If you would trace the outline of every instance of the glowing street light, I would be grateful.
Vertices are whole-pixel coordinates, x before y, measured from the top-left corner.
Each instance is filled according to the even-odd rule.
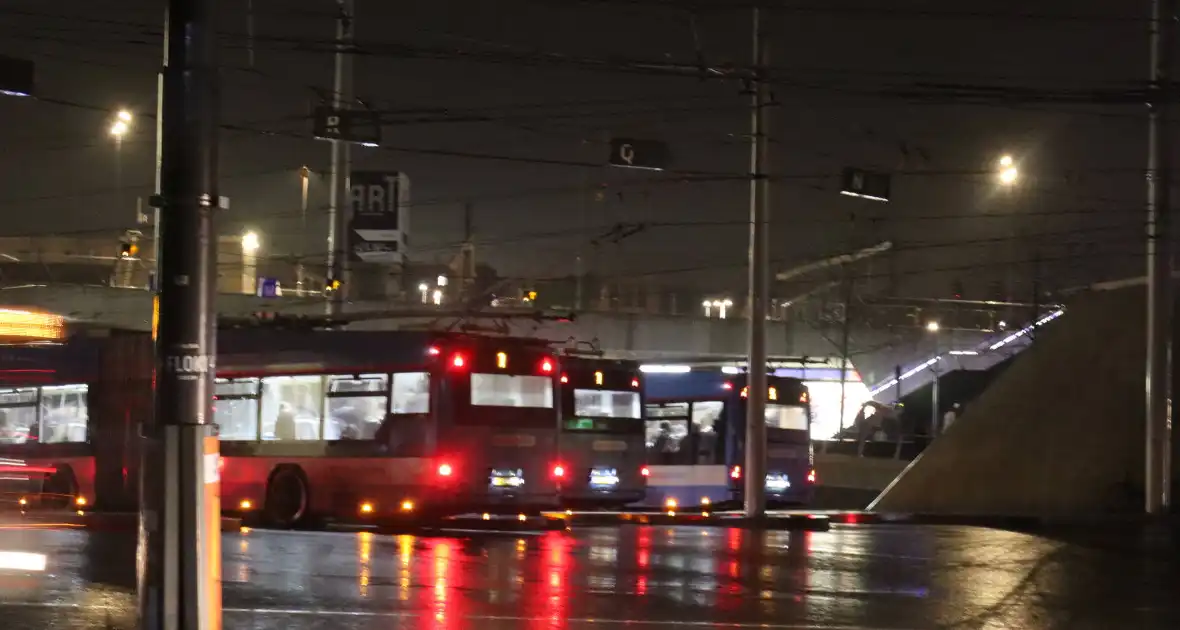
[[[241,238],[241,244],[243,252],[247,254],[255,254],[260,248],[260,237],[256,232],[250,231],[243,234]]]
[[[998,178],[1000,183],[1005,186],[1010,186],[1015,184],[1019,177],[1019,171],[1013,158],[1009,155],[1005,155],[1000,158],[999,163]]]
[[[939,322],[935,320],[932,320],[926,323],[926,329],[928,332],[935,333],[939,332],[940,328]]]
[[[110,126],[109,131],[112,136],[119,140],[130,130],[130,126],[133,120],[133,116],[128,110],[121,110],[116,113],[115,117]]]

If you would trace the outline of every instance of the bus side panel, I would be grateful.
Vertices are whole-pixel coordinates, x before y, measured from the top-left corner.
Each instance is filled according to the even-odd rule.
[[[89,420],[91,445],[96,456],[92,469],[96,506],[106,510],[135,510],[138,502],[139,456],[140,426],[151,424],[153,416],[152,374],[154,358],[151,337],[145,333],[114,333],[103,345],[100,361],[101,367],[89,393]]]
[[[344,521],[401,514],[418,510],[427,494],[427,460],[420,458],[366,457],[309,457],[227,456],[222,473],[222,492],[224,509],[232,511],[262,510],[265,506],[266,486],[272,472],[280,465],[298,466],[307,478],[309,497],[309,512],[315,515]],[[373,509],[372,513],[360,514],[361,503],[368,503]],[[407,500],[414,507],[411,511],[402,508]]]

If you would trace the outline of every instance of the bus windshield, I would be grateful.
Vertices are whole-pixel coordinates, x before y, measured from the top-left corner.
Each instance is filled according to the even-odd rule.
[[[575,389],[572,417],[615,418],[641,419],[642,413],[639,391],[625,391],[590,389]]]

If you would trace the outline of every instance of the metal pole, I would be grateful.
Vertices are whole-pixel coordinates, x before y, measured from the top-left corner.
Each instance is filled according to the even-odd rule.
[[[329,294],[326,309],[328,316],[342,312],[343,302],[345,257],[343,243],[345,214],[340,208],[349,186],[350,146],[347,142],[331,140],[331,162],[329,178],[329,217],[327,275],[327,281],[338,280],[342,283],[341,290],[333,291]],[[352,39],[353,11],[353,0],[337,0],[338,10],[336,21],[336,50],[334,63],[333,108],[339,110],[350,104],[346,94],[350,83],[347,79],[349,45]]]
[[[744,487],[746,517],[757,518],[765,514],[765,497],[766,453],[765,409],[768,396],[766,334],[769,259],[768,254],[769,236],[768,232],[769,182],[766,172],[768,164],[768,128],[765,113],[769,100],[768,86],[765,80],[768,57],[765,27],[758,8],[753,9],[755,76],[753,81],[751,134],[752,138],[750,198],[749,299],[750,304],[749,325],[748,389],[746,425],[746,471]]]
[[[215,252],[214,212],[224,206],[218,193],[217,171],[218,95],[214,0],[169,0],[166,18],[162,100],[160,193],[155,200],[161,209],[161,229],[158,337],[155,348],[155,420],[143,429],[141,488],[139,590],[139,627],[152,630],[211,630],[221,627],[220,516],[216,425],[211,423],[215,346]]]
[[[301,185],[301,226],[299,234],[299,242],[297,268],[297,296],[305,295],[306,281],[305,260],[307,256],[307,215],[309,191],[309,182],[310,170],[306,165],[300,169]]]
[[[939,360],[940,342],[939,332],[934,332],[935,360],[931,366],[931,370],[933,375],[931,400],[932,406],[929,435],[931,443],[937,437],[940,422],[939,413]]]
[[[1161,514],[1167,509],[1170,499],[1170,472],[1167,461],[1169,441],[1168,411],[1169,363],[1168,350],[1172,311],[1169,244],[1170,237],[1167,168],[1167,96],[1164,92],[1170,80],[1169,76],[1171,3],[1164,0],[1152,0],[1150,31],[1151,60],[1149,97],[1147,102],[1149,127],[1147,177],[1147,312],[1145,452],[1145,509],[1148,514]]]

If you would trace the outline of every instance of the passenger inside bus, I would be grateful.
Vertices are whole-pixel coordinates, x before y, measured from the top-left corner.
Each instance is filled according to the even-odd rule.
[[[297,439],[296,420],[294,409],[287,402],[281,402],[274,426],[274,438],[281,441]]]

